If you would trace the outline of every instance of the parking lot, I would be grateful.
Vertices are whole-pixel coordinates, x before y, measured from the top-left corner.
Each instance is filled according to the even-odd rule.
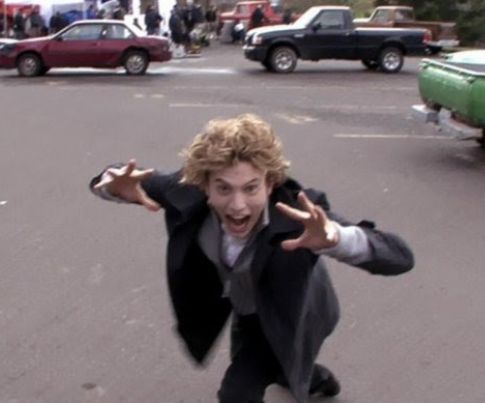
[[[167,63],[151,65],[145,77],[127,77],[122,70],[54,70],[44,77],[23,80],[13,71],[0,71],[1,128],[0,133],[0,330],[0,403],[75,403],[79,402],[212,403],[228,361],[229,348],[226,334],[203,371],[191,364],[175,336],[165,281],[165,233],[162,214],[153,214],[136,207],[105,203],[91,196],[87,182],[108,164],[135,157],[141,166],[173,170],[182,162],[178,154],[209,119],[255,112],[272,123],[292,163],[291,173],[305,184],[326,191],[333,209],[353,220],[374,219],[382,228],[398,232],[408,240],[416,254],[416,270],[396,278],[375,277],[333,261],[329,268],[340,299],[342,316],[339,326],[321,351],[320,358],[342,381],[342,394],[333,401],[349,403],[478,403],[484,400],[485,358],[483,308],[485,303],[484,246],[485,153],[475,142],[451,140],[433,127],[412,120],[410,106],[420,102],[417,84],[419,58],[407,58],[402,72],[394,76],[368,71],[357,61],[300,62],[294,74],[282,75],[268,73],[258,64],[244,60],[240,47],[216,44],[204,49],[200,58],[175,59]],[[293,403],[286,391],[275,386],[268,391],[266,403]]]

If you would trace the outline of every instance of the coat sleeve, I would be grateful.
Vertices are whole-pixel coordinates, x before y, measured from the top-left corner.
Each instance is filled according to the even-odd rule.
[[[142,181],[142,187],[150,198],[154,200],[163,208],[167,207],[166,195],[169,190],[177,185],[180,178],[180,173],[178,172],[169,174],[165,174],[160,171],[155,171],[150,177]],[[109,168],[120,168],[126,164],[123,163],[116,163],[108,166],[100,173],[98,175],[91,179],[89,186],[92,193],[106,200],[130,204],[130,203],[111,195],[105,189],[98,190],[94,189],[95,185],[100,182],[103,176]]]
[[[377,229],[375,223],[367,220],[363,220],[356,224],[351,222],[343,217],[332,211],[325,194],[312,189],[304,190],[312,201],[324,208],[329,218],[337,222],[344,227],[355,225],[363,230],[367,238],[369,244],[370,250],[369,258],[365,261],[355,264],[355,266],[363,269],[372,274],[387,275],[396,275],[404,273],[410,270],[414,267],[414,256],[412,251],[406,242],[399,236],[393,233],[384,231]]]

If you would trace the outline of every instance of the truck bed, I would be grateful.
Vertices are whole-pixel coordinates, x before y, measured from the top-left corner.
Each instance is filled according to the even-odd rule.
[[[475,127],[485,128],[485,64],[478,60],[473,60],[461,57],[457,57],[458,53],[450,55],[449,60],[437,60],[423,59],[421,63],[421,69],[418,78],[420,94],[424,102],[435,107],[442,107],[451,111],[463,121]]]

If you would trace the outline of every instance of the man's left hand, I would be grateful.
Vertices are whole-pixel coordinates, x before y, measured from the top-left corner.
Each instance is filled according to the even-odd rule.
[[[336,246],[339,241],[339,234],[335,224],[327,216],[323,209],[309,200],[305,193],[302,190],[298,195],[298,200],[302,207],[302,210],[291,207],[284,203],[279,202],[275,205],[280,211],[292,219],[301,222],[304,226],[304,231],[298,238],[283,241],[282,244],[283,249],[290,251],[300,248],[306,248],[315,251]]]

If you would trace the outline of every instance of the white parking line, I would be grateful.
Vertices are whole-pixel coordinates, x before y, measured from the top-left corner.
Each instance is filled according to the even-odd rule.
[[[237,74],[236,70],[229,68],[214,68],[192,67],[184,67],[164,66],[166,67],[153,68],[149,69],[147,73],[150,74],[170,74],[172,73],[184,75],[184,74],[191,75],[195,74],[218,75],[232,75]]]
[[[434,135],[420,135],[398,134],[334,134],[333,137],[338,138],[350,138],[373,139],[422,139],[426,140],[430,139],[435,140],[450,140],[451,138],[446,136]]]
[[[389,112],[397,112],[399,111],[398,107],[394,106],[388,106],[366,105],[356,105],[348,104],[346,105],[318,105],[317,108],[322,109],[332,110],[345,111],[365,111],[366,113],[373,112],[380,112],[384,111]],[[406,111],[410,108],[401,108],[401,109]]]
[[[223,103],[225,104],[215,103],[214,104],[208,103],[171,103],[170,102],[169,107],[176,108],[214,108],[212,107],[221,108],[241,108],[245,107],[245,108],[249,107],[247,105],[239,104],[231,104]]]
[[[276,116],[292,124],[302,124],[314,122],[318,120],[319,119],[310,116],[304,115],[292,115],[281,113],[277,113]]]

